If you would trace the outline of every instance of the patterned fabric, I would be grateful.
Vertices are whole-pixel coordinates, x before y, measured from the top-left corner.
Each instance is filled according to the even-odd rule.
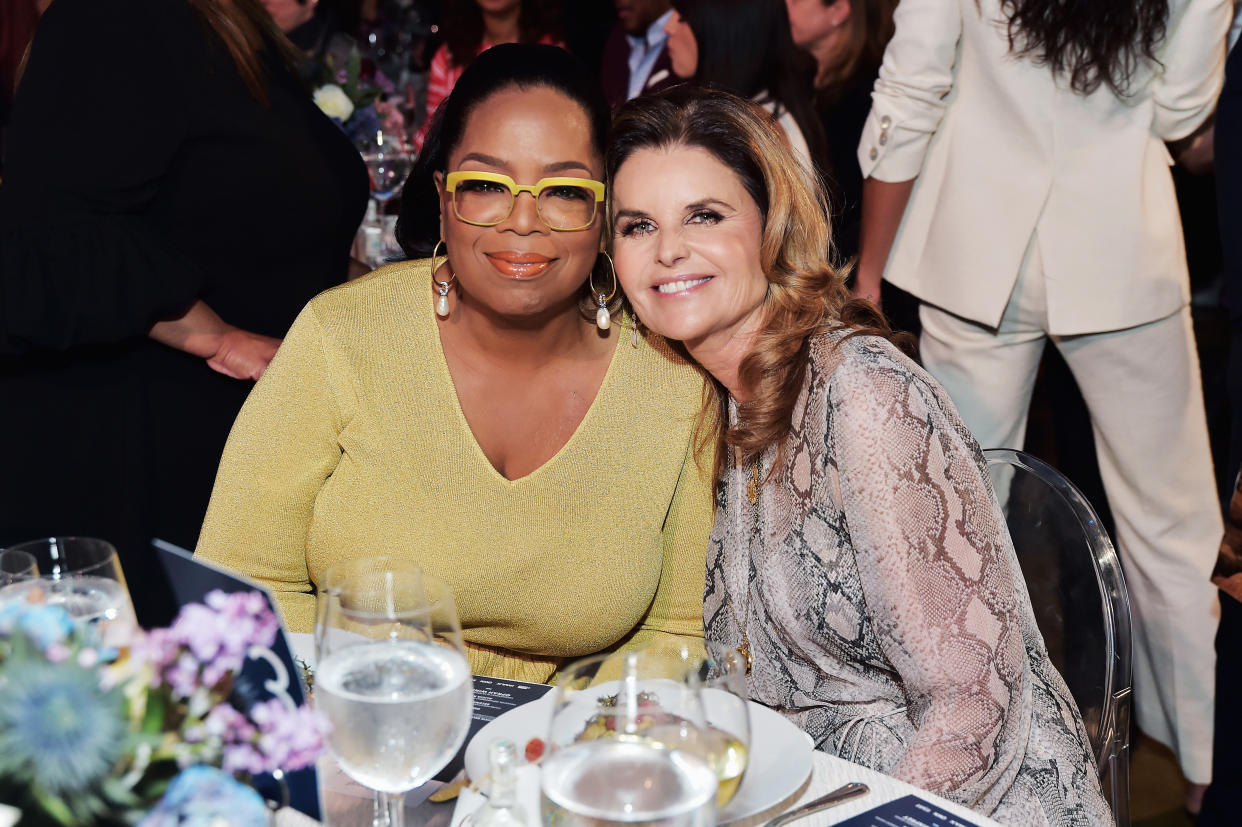
[[[1235,486],[1226,515],[1225,528],[1216,564],[1212,573],[1212,582],[1236,600],[1242,601],[1242,471],[1235,480]]]
[[[881,338],[817,336],[781,464],[773,470],[777,451],[770,449],[756,466],[762,485],[755,505],[746,494],[754,469],[731,464],[718,491],[717,519],[709,547],[705,618],[707,637],[737,646],[743,641],[736,618],[743,618],[754,660],[750,696],[783,713],[815,739],[819,748],[957,801],[1004,823],[1027,825],[1111,824],[1078,709],[1048,658],[981,453],[944,392],[929,375]]]

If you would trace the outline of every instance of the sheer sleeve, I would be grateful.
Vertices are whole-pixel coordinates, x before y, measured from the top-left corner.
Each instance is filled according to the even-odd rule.
[[[997,804],[988,797],[1004,791],[1022,764],[1030,715],[1030,674],[1014,592],[1015,561],[976,445],[933,380],[895,360],[846,358],[829,383],[830,445],[838,468],[840,491],[869,615],[885,655],[900,677],[916,734],[893,770],[895,777],[986,812]]]
[[[187,11],[141,0],[61,0],[51,6],[41,20],[7,130],[4,186],[0,190],[0,352],[19,352],[32,348],[64,349],[76,344],[115,341],[143,334],[159,317],[179,314],[200,292],[204,276],[163,238],[149,218],[187,132],[186,98],[190,93],[182,70],[185,48],[205,48],[206,30],[194,27]]]
[[[273,361],[246,401],[227,440],[195,554],[261,582],[273,592],[291,631],[312,631],[314,626],[314,598],[306,558],[307,537],[318,493],[341,459],[339,436],[349,415],[338,390],[342,367],[336,367],[312,303],[294,323]]]

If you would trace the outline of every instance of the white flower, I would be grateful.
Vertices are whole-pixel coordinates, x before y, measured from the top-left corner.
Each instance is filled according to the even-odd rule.
[[[313,94],[314,103],[329,117],[337,119],[342,122],[346,122],[353,113],[355,107],[341,87],[335,84],[326,84],[316,89]]]

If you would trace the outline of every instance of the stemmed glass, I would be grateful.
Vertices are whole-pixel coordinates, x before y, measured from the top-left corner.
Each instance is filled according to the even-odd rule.
[[[18,581],[30,579],[38,576],[37,562],[33,556],[27,552],[15,550],[0,550],[0,587],[6,586]]]
[[[716,813],[736,792],[746,765],[750,737],[748,708],[728,659],[714,656],[712,648],[695,645],[672,651],[650,648],[618,655],[595,656],[575,663],[563,670],[554,695],[547,756],[541,774],[544,821],[561,824],[656,822],[671,825],[714,824]]]
[[[324,598],[316,661],[315,702],[333,724],[327,743],[346,775],[379,793],[385,825],[400,827],[404,824],[403,794],[427,781],[453,757],[467,734],[472,706],[472,680],[452,595],[443,583],[423,573],[416,565],[387,559],[338,563],[325,579],[333,585]]]
[[[0,588],[0,605],[16,601],[40,602],[63,607],[80,624],[94,627],[102,637],[111,628],[136,626],[136,620],[115,547],[103,540],[85,537],[50,537],[9,546],[4,555],[23,555],[33,559],[37,576],[18,578]]]
[[[362,156],[370,174],[371,196],[379,205],[381,214],[383,206],[399,192],[413,164],[412,154],[399,135],[392,135],[379,131],[362,149]]]

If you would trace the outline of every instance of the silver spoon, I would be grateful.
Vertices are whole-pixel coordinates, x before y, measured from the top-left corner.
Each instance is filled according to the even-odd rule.
[[[765,823],[762,827],[778,827],[869,793],[869,786],[856,782],[851,782],[840,787],[823,796],[791,810]]]

